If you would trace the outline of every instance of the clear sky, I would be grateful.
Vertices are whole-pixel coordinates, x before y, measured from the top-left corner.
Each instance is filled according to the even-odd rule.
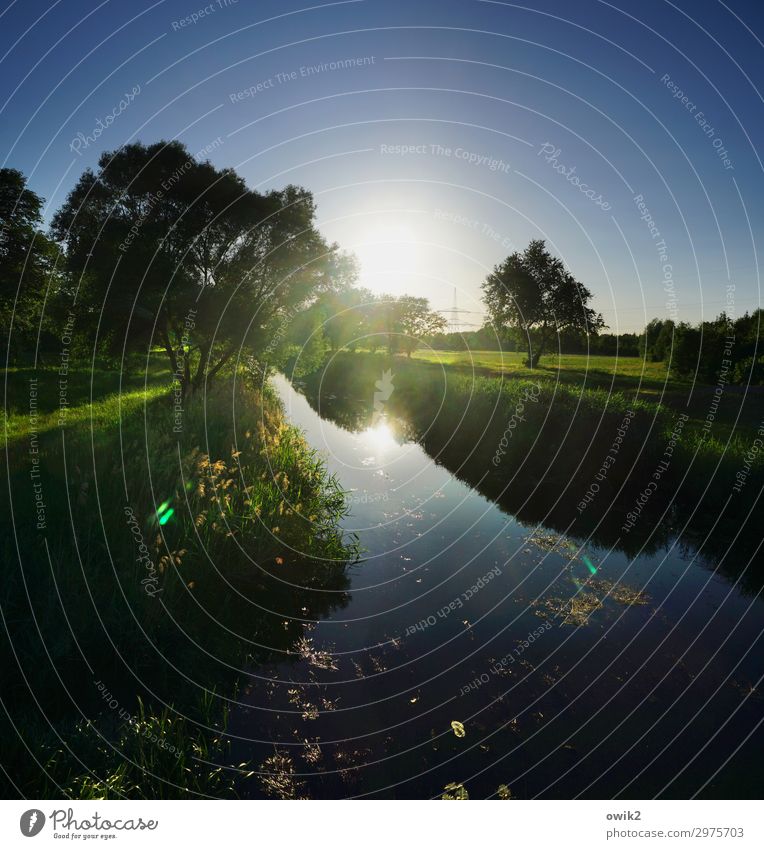
[[[95,165],[100,153],[133,140],[181,139],[194,154],[209,145],[212,162],[239,170],[251,187],[262,189],[298,182],[315,192],[323,233],[360,256],[363,283],[378,291],[427,295],[437,309],[451,308],[455,287],[464,321],[480,321],[480,282],[495,263],[533,238],[544,238],[577,277],[595,292],[597,305],[613,330],[639,330],[649,317],[710,318],[726,307],[734,316],[761,304],[758,263],[764,214],[764,4],[758,0],[615,0],[525,0],[527,5],[481,0],[355,0],[324,4],[290,0],[130,0],[20,0],[4,5],[0,23],[0,163],[21,169],[53,213],[84,168]]]

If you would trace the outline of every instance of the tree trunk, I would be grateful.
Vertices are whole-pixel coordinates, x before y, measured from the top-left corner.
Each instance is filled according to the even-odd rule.
[[[184,380],[180,369],[175,351],[166,328],[162,336],[162,341],[166,352],[170,361],[173,379],[180,381],[182,396],[185,397],[188,382]]]
[[[531,336],[529,331],[528,336],[528,367],[532,369],[536,368],[544,351],[547,335],[544,331],[543,331],[534,354]]]
[[[529,332],[528,337],[528,348],[527,367],[531,369],[535,368],[538,362],[538,353],[534,358],[533,346],[530,334]]]

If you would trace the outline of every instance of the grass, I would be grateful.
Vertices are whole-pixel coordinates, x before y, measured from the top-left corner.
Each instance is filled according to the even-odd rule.
[[[345,601],[347,563],[356,557],[357,547],[337,527],[346,509],[345,494],[297,431],[286,424],[276,395],[237,379],[218,380],[207,392],[184,401],[179,431],[166,373],[157,367],[144,391],[138,378],[120,383],[118,373],[69,372],[70,408],[64,428],[58,426],[58,375],[54,369],[17,369],[7,374],[6,442],[2,462],[10,496],[3,527],[2,553],[5,570],[0,595],[7,630],[0,647],[4,678],[0,716],[6,796],[98,798],[234,795],[245,769],[227,769],[226,718],[241,668],[269,657],[298,658],[302,610],[317,618]],[[38,419],[30,431],[29,380],[38,379]]]
[[[543,357],[538,368],[532,371],[521,364],[526,354],[519,352],[484,351],[456,352],[420,349],[411,358],[417,361],[447,367],[452,371],[491,377],[546,381],[581,390],[597,389],[653,404],[656,408],[688,413],[692,421],[688,431],[697,433],[706,420],[713,397],[714,387],[695,384],[674,374],[666,362],[650,362],[638,357],[626,357],[548,354]],[[743,392],[740,387],[726,386],[726,402],[721,404],[715,415],[713,437],[722,446],[728,439],[740,446],[749,444],[764,416],[764,393],[758,386]]]
[[[521,352],[483,351],[462,351],[458,352],[421,349],[412,354],[414,359],[466,369],[473,369],[495,375],[504,375],[521,378],[559,379],[579,382],[583,380],[598,386],[613,384],[615,387],[628,388],[641,384],[642,390],[647,393],[660,392],[666,383],[669,388],[683,388],[687,382],[669,377],[667,362],[649,362],[637,357],[624,357],[546,354],[536,370],[527,369],[522,364],[527,355]]]
[[[187,796],[219,798],[236,794],[235,774],[216,764],[225,760],[229,747],[225,737],[226,711],[221,715],[210,706],[207,722],[211,728],[218,724],[218,733],[200,734],[194,724],[178,716],[168,707],[153,711],[146,708],[142,699],[138,698],[136,713],[116,728],[113,741],[101,737],[95,725],[86,720],[78,725],[77,732],[85,742],[86,749],[79,754],[86,771],[74,767],[65,748],[56,748],[45,764],[45,770],[51,778],[45,782],[47,796],[94,800],[130,798],[161,799]]]

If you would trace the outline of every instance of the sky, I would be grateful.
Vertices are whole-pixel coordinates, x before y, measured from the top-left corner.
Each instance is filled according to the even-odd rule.
[[[0,8],[0,166],[18,168],[45,201],[48,220],[86,167],[95,167],[100,154],[135,140],[179,139],[194,153],[240,172],[250,187],[261,191],[297,182],[315,193],[321,232],[360,258],[361,283],[380,293],[426,295],[435,309],[451,310],[456,296],[462,329],[482,322],[481,282],[497,262],[539,237],[594,294],[594,303],[613,332],[639,331],[651,317],[696,321],[726,311],[734,317],[761,304],[759,265],[764,207],[764,4],[750,0],[639,0],[526,0],[527,5],[485,0],[349,0],[330,3],[284,0],[165,0],[155,1],[17,0]]]

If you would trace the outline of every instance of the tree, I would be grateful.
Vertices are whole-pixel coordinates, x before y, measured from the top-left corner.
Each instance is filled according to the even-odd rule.
[[[333,353],[346,346],[355,347],[366,333],[367,317],[367,305],[373,303],[375,297],[368,289],[349,287],[323,295],[318,304],[322,317],[324,333]]]
[[[523,252],[515,252],[495,268],[482,285],[484,301],[491,319],[498,328],[511,327],[519,329],[526,338],[528,353],[526,365],[531,368],[536,367],[550,340],[563,331],[575,331],[595,335],[606,326],[601,315],[589,306],[593,294],[566,270],[562,262],[547,251],[543,240],[533,240]]]
[[[380,297],[374,297],[363,305],[362,310],[364,315],[363,330],[363,345],[373,353],[378,349],[389,343],[389,304],[393,297],[384,295]]]
[[[56,291],[60,282],[56,267],[58,252],[56,245],[41,231],[43,199],[27,188],[25,177],[16,169],[4,168],[0,170],[0,318],[8,336],[8,357],[15,361],[23,354],[31,355],[38,347],[38,338],[44,347],[49,347],[54,335],[48,312],[44,314],[47,293],[50,288]]]
[[[184,393],[211,379],[241,352],[256,357],[267,348],[269,335],[321,292],[340,284],[352,271],[335,245],[327,245],[315,227],[315,206],[311,193],[294,185],[264,194],[251,191],[234,171],[195,160],[180,142],[161,142],[148,146],[137,143],[100,156],[98,175],[86,169],[53,221],[53,232],[66,247],[68,266],[77,277],[79,299],[102,345],[117,351],[160,344]]]
[[[694,374],[698,368],[703,339],[701,329],[693,326],[686,322],[681,322],[675,326],[674,335],[674,343],[670,359],[671,366],[677,374],[684,375]]]
[[[388,336],[388,350],[390,354],[403,350],[409,358],[423,338],[443,331],[447,325],[446,320],[439,314],[430,310],[428,299],[414,296],[404,295],[396,299],[391,297],[386,303]]]
[[[674,335],[674,323],[671,319],[662,320],[654,317],[646,326],[640,341],[640,353],[646,360],[663,361],[670,354]]]

